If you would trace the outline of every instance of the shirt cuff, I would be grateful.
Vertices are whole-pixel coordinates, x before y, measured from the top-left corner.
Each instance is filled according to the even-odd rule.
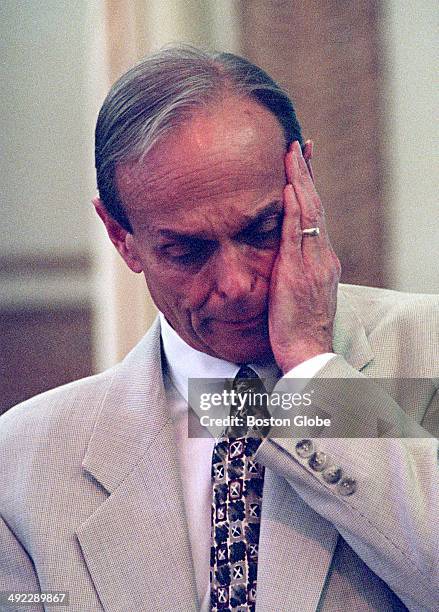
[[[334,353],[322,353],[311,358],[299,364],[284,374],[283,378],[298,379],[309,379],[314,377],[336,354]]]

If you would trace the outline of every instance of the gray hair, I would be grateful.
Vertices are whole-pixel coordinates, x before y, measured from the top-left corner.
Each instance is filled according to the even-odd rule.
[[[132,234],[132,228],[118,194],[115,172],[117,164],[140,159],[162,138],[174,128],[189,120],[197,108],[207,105],[222,95],[230,94],[252,98],[276,116],[284,131],[286,147],[295,139],[303,144],[300,126],[296,117],[294,107],[287,93],[264,71],[247,60],[231,53],[213,53],[186,46],[166,48],[157,53],[143,59],[121,77],[111,88],[103,104],[98,117],[95,134],[95,161],[99,194],[107,212],[126,230]]]

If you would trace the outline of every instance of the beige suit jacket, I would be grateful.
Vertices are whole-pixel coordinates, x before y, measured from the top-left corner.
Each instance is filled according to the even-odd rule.
[[[27,592],[42,590],[69,591],[69,611],[142,612],[191,612],[199,609],[172,424],[167,408],[162,373],[159,321],[122,363],[103,373],[42,394],[10,410],[0,420],[0,590]],[[296,438],[268,439],[259,448],[257,460],[266,466],[261,525],[257,612],[373,611],[410,610],[418,612],[439,610],[439,497],[438,442],[426,436],[404,439],[318,439],[318,449],[330,454],[343,471],[357,480],[357,490],[351,496],[342,496],[295,453]],[[396,380],[391,395],[380,404],[380,413],[402,415],[418,437],[420,424],[436,435],[439,429],[438,364],[439,299],[353,286],[340,286],[333,347],[338,355],[319,373],[319,377],[388,377]],[[401,390],[398,380],[422,379],[415,396]],[[349,410],[343,397],[330,399],[342,410]],[[41,612],[41,604],[24,608]]]

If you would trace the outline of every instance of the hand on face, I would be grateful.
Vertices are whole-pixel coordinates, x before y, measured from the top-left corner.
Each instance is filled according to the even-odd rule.
[[[296,140],[291,146],[285,157],[285,166],[287,181],[284,191],[284,215],[280,248],[272,270],[269,294],[269,335],[272,351],[276,361],[282,371],[286,372],[305,360],[322,353],[332,351],[333,324],[336,308],[336,294],[341,271],[340,263],[331,246],[326,230],[323,208],[301,150],[300,145]],[[301,230],[317,226],[321,232],[318,236],[303,236]]]
[[[254,101],[233,98],[200,115],[161,143],[140,163],[134,161],[118,167],[118,189],[134,231],[128,234],[109,214],[98,198],[94,203],[105,224],[111,240],[131,270],[144,273],[154,301],[180,336],[195,349],[232,362],[247,363],[269,359],[273,354],[279,366],[285,370],[316,354],[331,350],[332,328],[340,267],[326,235],[321,204],[304,160],[296,145],[285,155],[284,135],[278,120]],[[169,255],[169,244],[180,253],[188,248],[188,234],[196,236],[196,242],[210,245],[207,255],[197,267]],[[320,236],[302,238],[301,228],[320,227]],[[260,212],[274,204],[276,210],[254,226]],[[280,245],[278,223],[283,206],[284,215]],[[306,144],[304,156],[309,159],[311,146]],[[285,188],[284,157],[288,184]]]

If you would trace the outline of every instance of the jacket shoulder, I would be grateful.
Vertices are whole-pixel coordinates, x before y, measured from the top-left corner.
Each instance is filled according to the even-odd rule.
[[[384,325],[397,326],[405,325],[410,328],[416,329],[417,333],[424,328],[436,324],[436,330],[439,323],[439,295],[431,294],[410,293],[393,290],[355,285],[340,285],[340,289],[347,298],[360,318],[368,334],[372,333],[376,328]]]
[[[63,437],[75,435],[92,429],[98,412],[118,366],[105,371],[105,372],[69,383],[40,394],[13,407],[0,417],[0,456],[6,447],[23,448],[28,448],[37,444],[39,440],[48,440],[56,438],[60,441]]]
[[[339,288],[348,299],[350,304],[355,311],[363,326],[368,340],[376,356],[381,356],[382,372],[396,373],[400,376],[427,378],[436,378],[439,374],[437,359],[439,348],[439,295],[408,293],[391,290],[350,285],[344,285]]]

